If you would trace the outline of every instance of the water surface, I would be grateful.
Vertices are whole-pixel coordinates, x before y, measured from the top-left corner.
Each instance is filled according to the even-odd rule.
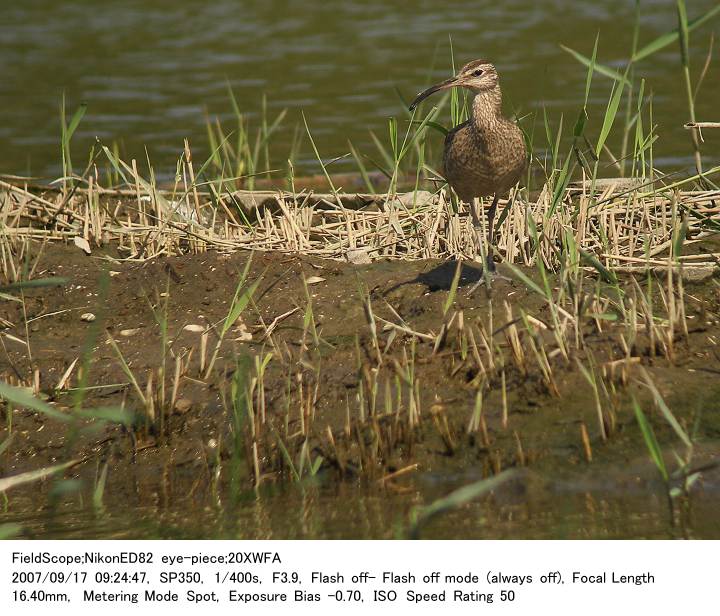
[[[388,539],[409,537],[412,512],[461,486],[478,480],[477,469],[469,468],[460,475],[428,473],[397,482],[381,490],[375,483],[359,485],[352,482],[306,481],[301,485],[266,485],[231,499],[226,490],[211,496],[197,485],[197,478],[181,472],[164,473],[162,478],[137,477],[111,481],[101,509],[93,508],[91,496],[83,491],[48,498],[39,509],[37,495],[11,497],[8,511],[0,516],[0,531],[5,523],[20,525],[20,537],[51,539],[105,538],[234,539]],[[429,521],[421,530],[420,538],[465,539],[572,539],[717,538],[720,534],[720,521],[716,514],[720,493],[717,473],[709,473],[695,487],[687,502],[678,501],[672,510],[657,471],[644,462],[631,468],[577,473],[554,472],[552,478],[533,471],[519,471],[518,478],[496,490],[492,496],[479,499]]]
[[[287,107],[288,117],[272,144],[275,161],[284,163],[303,109],[325,159],[345,154],[351,139],[362,151],[373,152],[369,130],[384,134],[387,116],[405,117],[398,93],[408,99],[430,80],[444,77],[450,72],[449,36],[459,63],[481,56],[493,60],[500,70],[508,112],[533,113],[545,106],[556,120],[563,111],[573,122],[584,93],[585,69],[558,47],[561,43],[590,55],[596,33],[600,32],[599,60],[618,67],[630,52],[634,3],[628,0],[552,0],[539,3],[531,0],[433,2],[421,0],[388,3],[375,0],[330,3],[313,0],[301,2],[215,0],[211,3],[134,0],[112,2],[29,0],[4,6],[0,34],[0,107],[4,112],[0,130],[0,172],[59,175],[59,104],[64,90],[70,109],[87,100],[90,109],[76,136],[76,166],[83,164],[89,146],[97,136],[105,143],[120,141],[124,156],[145,160],[144,146],[160,172],[171,172],[186,136],[203,153],[208,152],[205,131],[206,113],[230,120],[227,82],[234,88],[241,107],[257,122],[262,94],[267,93],[270,116]],[[655,152],[658,165],[675,167],[690,164],[689,134],[681,128],[688,116],[677,43],[642,62],[639,68],[654,96],[654,116],[661,139]],[[642,0],[641,45],[676,27],[675,3],[668,0]],[[718,63],[712,66],[697,104],[699,119],[713,120],[718,93]],[[590,134],[596,136],[611,82],[601,77],[592,92]],[[695,76],[702,66],[715,20],[694,31],[691,42]],[[691,19],[715,5],[716,0],[693,0],[688,7]],[[303,171],[318,171],[306,142],[298,162]]]

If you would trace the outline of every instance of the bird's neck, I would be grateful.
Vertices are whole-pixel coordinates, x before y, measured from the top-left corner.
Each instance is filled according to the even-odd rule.
[[[472,122],[479,133],[485,133],[496,128],[502,118],[502,96],[499,84],[493,88],[477,92],[473,100],[472,109]]]

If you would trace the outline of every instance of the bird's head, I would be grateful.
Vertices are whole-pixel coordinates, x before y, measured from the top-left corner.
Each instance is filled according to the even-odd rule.
[[[410,111],[412,111],[425,99],[436,92],[455,87],[465,87],[477,94],[478,93],[496,88],[498,84],[498,76],[495,68],[493,64],[484,60],[475,60],[468,63],[454,76],[446,80],[434,85],[420,93],[417,96],[410,106]]]

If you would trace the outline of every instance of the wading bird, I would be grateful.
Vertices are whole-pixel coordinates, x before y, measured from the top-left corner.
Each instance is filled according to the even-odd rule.
[[[483,60],[476,60],[468,63],[453,77],[435,85],[418,94],[410,107],[411,111],[426,98],[438,91],[456,87],[469,88],[474,94],[470,119],[450,130],[446,137],[443,155],[443,171],[445,178],[461,200],[469,204],[473,219],[479,255],[482,242],[480,220],[476,212],[474,199],[493,195],[492,204],[488,212],[487,272],[495,272],[495,267],[492,255],[492,248],[494,237],[494,221],[499,198],[507,193],[519,180],[526,168],[527,158],[523,134],[517,124],[503,116],[501,107],[502,95],[497,72],[492,64]]]

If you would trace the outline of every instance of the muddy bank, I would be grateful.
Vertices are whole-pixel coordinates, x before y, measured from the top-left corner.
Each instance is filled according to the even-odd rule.
[[[454,486],[515,467],[531,474],[507,491],[515,512],[519,503],[547,502],[559,486],[575,485],[574,498],[599,486],[644,485],[643,491],[621,490],[618,502],[647,499],[647,489],[662,510],[664,489],[640,431],[630,396],[636,396],[666,454],[668,469],[677,469],[670,450],[687,451],[655,402],[648,378],[694,443],[688,470],[708,466],[691,488],[699,503],[716,502],[717,471],[711,466],[720,445],[718,326],[719,287],[714,280],[687,286],[684,308],[688,332],[679,326],[672,338],[672,354],[646,331],[632,341],[610,306],[593,307],[577,327],[566,323],[567,357],[561,351],[552,309],[546,299],[519,280],[495,280],[489,295],[483,286],[469,292],[482,277],[475,266],[464,266],[454,295],[455,263],[436,261],[380,261],[364,266],[276,253],[253,253],[244,289],[259,283],[240,316],[230,324],[209,375],[208,366],[250,253],[185,255],[136,263],[116,261],[114,252],[85,254],[75,246],[46,245],[37,259],[35,277],[60,276],[69,281],[62,288],[24,291],[24,302],[3,301],[0,316],[5,324],[0,372],[5,383],[29,387],[63,413],[72,415],[83,382],[82,409],[120,408],[133,417],[125,426],[88,418],[73,428],[35,412],[4,406],[0,442],[13,435],[0,459],[0,475],[7,476],[74,459],[85,460],[60,477],[8,490],[7,515],[52,510],[61,521],[63,510],[90,510],[98,533],[97,507],[113,516],[134,507],[144,521],[117,532],[124,537],[164,522],[185,528],[188,536],[203,536],[203,520],[214,519],[216,533],[239,532],[238,512],[259,507],[316,506],[341,518],[350,501],[347,490],[362,490],[364,504],[379,499],[389,507],[356,536],[391,536],[411,509],[447,492]],[[316,523],[330,536],[353,536],[353,527],[333,526],[323,515]],[[486,526],[469,524],[462,536],[493,536]],[[298,480],[306,487],[302,497],[291,491]],[[593,387],[578,362],[597,378]],[[662,305],[661,281],[657,282],[655,300]],[[29,528],[47,532],[47,520]],[[224,517],[231,503],[233,524]],[[534,281],[538,272],[523,270]],[[444,526],[438,537],[453,532]]]

